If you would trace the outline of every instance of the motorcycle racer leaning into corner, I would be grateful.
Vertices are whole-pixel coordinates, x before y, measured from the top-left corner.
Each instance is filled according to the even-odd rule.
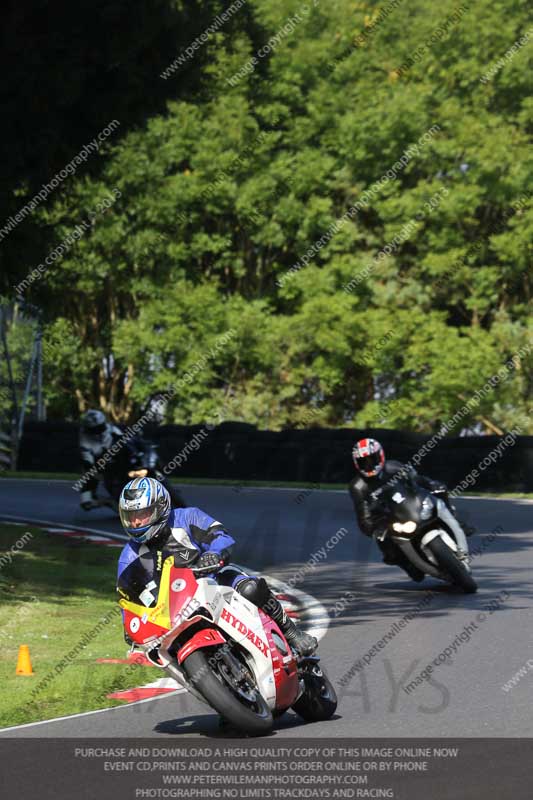
[[[96,498],[96,491],[99,481],[99,473],[93,474],[92,469],[105,452],[122,437],[122,430],[114,425],[109,424],[103,412],[94,408],[85,413],[81,420],[79,442],[80,455],[84,472],[89,474],[81,478],[80,497],[80,506],[85,510],[91,510]]]
[[[278,624],[289,644],[303,656],[311,655],[318,646],[317,640],[312,636],[298,629],[269,588],[264,578],[251,576],[229,562],[230,553],[235,541],[225,530],[223,525],[196,507],[172,508],[169,493],[158,480],[151,478],[135,478],[123,488],[119,502],[119,513],[122,526],[131,538],[122,551],[119,560],[118,573],[119,577],[140,559],[146,573],[147,583],[154,579],[159,584],[160,572],[165,559],[183,549],[196,549],[201,555],[193,566],[218,568],[214,574],[206,573],[206,577],[212,577],[221,585],[231,587],[273,619]]]
[[[412,467],[393,460],[386,460],[384,449],[378,441],[370,438],[358,440],[353,448],[352,455],[357,473],[349,485],[349,492],[353,502],[358,524],[363,534],[369,537],[374,537],[383,555],[383,563],[391,565],[396,565],[403,569],[413,581],[419,582],[424,579],[424,573],[412,564],[396,545],[386,537],[382,542],[377,538],[388,526],[386,511],[379,499],[384,487],[399,479],[407,479],[442,499],[453,515],[457,518],[456,510],[450,501],[446,484],[421,475]],[[468,537],[475,530],[460,522]]]
[[[106,417],[102,411],[92,408],[84,414],[81,420],[79,440],[79,445],[83,474],[79,482],[80,507],[87,512],[97,505],[97,488],[101,479],[114,500],[118,501],[120,491],[128,477],[154,477],[163,480],[171,495],[174,506],[185,506],[184,501],[177,489],[167,484],[159,470],[157,451],[153,444],[147,441],[139,434],[127,434],[118,426],[107,422]],[[108,459],[102,466],[102,459]]]

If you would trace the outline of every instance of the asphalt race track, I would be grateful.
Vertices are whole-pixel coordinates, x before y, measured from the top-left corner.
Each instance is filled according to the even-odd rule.
[[[184,497],[222,521],[239,542],[235,559],[288,581],[298,575],[296,587],[318,599],[330,611],[330,626],[320,646],[323,663],[340,696],[337,716],[326,723],[304,725],[292,712],[278,722],[274,737],[530,737],[533,732],[530,697],[533,678],[532,614],[533,534],[533,503],[524,500],[464,499],[457,502],[461,516],[475,526],[478,533],[470,539],[471,550],[484,549],[473,561],[473,570],[481,590],[470,597],[429,578],[421,584],[412,583],[398,568],[382,565],[376,546],[358,532],[347,493],[324,491],[183,486]],[[4,730],[2,736],[94,737],[169,736],[179,740],[180,735],[219,736],[217,716],[183,693],[57,722]],[[78,509],[78,497],[67,482],[53,482],[3,479],[0,483],[2,515],[84,526],[104,531],[120,531],[118,520],[103,509],[86,514]],[[403,688],[456,640],[455,654],[435,668],[429,679],[407,693]],[[364,670],[352,666],[388,633],[387,639],[367,657],[369,663]],[[526,665],[525,673],[508,692],[500,688]],[[415,612],[414,619],[398,624],[408,612]],[[339,530],[337,545],[325,548]]]

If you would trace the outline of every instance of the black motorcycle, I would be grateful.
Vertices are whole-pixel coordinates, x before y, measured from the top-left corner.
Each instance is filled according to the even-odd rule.
[[[413,565],[425,574],[445,581],[462,589],[466,593],[473,593],[477,591],[477,585],[471,574],[468,544],[465,533],[443,499],[430,493],[412,481],[407,479],[393,481],[381,491],[379,501],[382,508],[384,507],[387,526],[376,538],[382,542],[387,538],[395,544]]]
[[[128,442],[128,447],[123,447],[106,466],[105,470],[102,476],[103,484],[109,495],[109,498],[99,498],[95,500],[92,507],[109,507],[118,512],[118,503],[122,489],[127,482],[135,478],[149,477],[159,480],[170,494],[172,508],[187,506],[178,489],[172,485],[161,470],[157,445],[153,442],[139,438]]]

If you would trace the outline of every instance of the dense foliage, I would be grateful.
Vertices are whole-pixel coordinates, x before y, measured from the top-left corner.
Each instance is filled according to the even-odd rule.
[[[130,102],[113,114],[107,94],[104,115],[96,84],[84,92],[71,75],[72,95],[64,99],[66,108],[94,102],[98,120],[120,119],[121,125],[86,167],[82,166],[3,241],[7,300],[17,296],[13,289],[85,220],[83,234],[18,294],[43,308],[45,323],[45,379],[49,415],[76,417],[79,411],[97,404],[119,421],[132,420],[158,392],[167,390],[192,369],[195,379],[170,400],[167,420],[197,422],[212,416],[232,397],[232,416],[270,428],[298,425],[397,427],[431,432],[447,420],[520,348],[523,355],[507,378],[482,398],[461,423],[494,433],[519,424],[532,434],[533,337],[532,318],[533,37],[506,59],[506,52],[528,29],[528,0],[473,0],[460,6],[451,2],[350,2],[346,0],[249,0],[177,69],[161,77],[162,72],[228,3],[199,3],[194,25],[178,3],[158,3],[152,24],[138,30],[137,52],[151,53],[150,68],[159,69],[158,109],[149,91],[155,74],[139,67],[125,86]],[[39,188],[43,164],[31,179],[19,166],[10,209],[23,206]],[[151,47],[162,20],[169,19],[164,39],[182,15],[175,51],[154,58]],[[22,264],[13,241],[32,239],[22,252],[34,260]],[[63,140],[59,167],[76,153],[79,130],[67,158]],[[113,3],[125,18],[130,4]],[[141,99],[147,114],[138,118]]]

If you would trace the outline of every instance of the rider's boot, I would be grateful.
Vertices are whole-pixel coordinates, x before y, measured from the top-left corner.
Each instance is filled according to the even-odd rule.
[[[294,622],[286,613],[283,607],[270,591],[270,597],[262,609],[266,613],[277,623],[291,647],[298,651],[302,656],[309,656],[318,648],[318,642],[316,638],[299,629]]]
[[[290,645],[302,655],[306,656],[310,655],[316,650],[318,643],[315,637],[299,630],[293,621],[286,614],[281,604],[273,594],[264,578],[257,578],[247,577],[236,584],[235,589],[247,599],[262,610],[265,614],[269,616],[277,623]]]

